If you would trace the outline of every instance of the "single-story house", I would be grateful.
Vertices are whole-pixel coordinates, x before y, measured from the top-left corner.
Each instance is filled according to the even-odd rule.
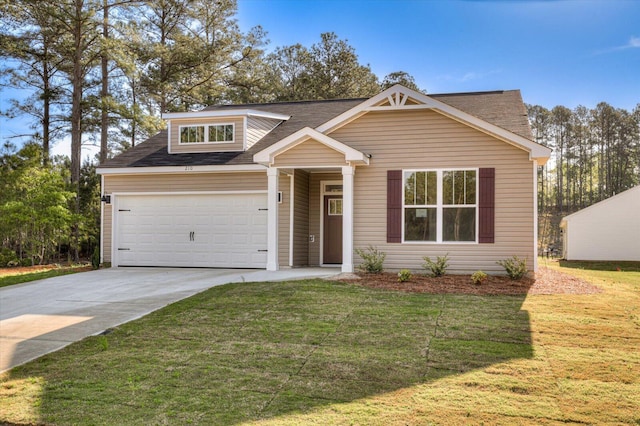
[[[563,218],[560,225],[563,233],[563,258],[570,260],[603,261],[640,261],[640,185],[618,194]]]
[[[152,266],[262,268],[273,270],[289,267],[334,265],[349,273],[362,262],[354,250],[371,246],[386,253],[385,270],[422,269],[423,257],[450,256],[449,273],[504,272],[495,262],[516,255],[526,259],[531,270],[536,268],[537,224],[536,170],[549,159],[550,149],[533,142],[526,111],[519,91],[427,95],[396,85],[370,98],[336,100],[212,106],[200,111],[163,114],[168,128],[98,167],[102,180],[101,260],[115,266]]]

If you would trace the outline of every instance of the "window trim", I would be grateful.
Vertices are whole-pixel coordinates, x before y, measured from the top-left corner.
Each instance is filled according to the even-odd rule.
[[[401,243],[413,245],[416,244],[425,244],[429,245],[440,244],[468,245],[473,244],[479,244],[479,168],[465,167],[449,167],[445,168],[406,169],[402,169],[402,177],[401,194],[402,198],[401,211]],[[433,208],[433,205],[408,206],[405,202],[405,196],[406,174],[417,172],[436,172],[437,191],[435,208],[436,208],[436,241],[423,241],[405,240],[405,214],[406,208]],[[476,175],[475,190],[475,204],[469,204],[461,205],[457,204],[445,205],[443,202],[443,176],[444,172],[455,172],[458,171],[475,171]],[[444,208],[457,208],[462,207],[475,208],[475,241],[443,241],[443,228]]]
[[[205,145],[204,144],[210,145],[231,144],[235,143],[235,138],[236,134],[235,123],[231,122],[226,122],[222,123],[212,123],[192,124],[178,125],[178,145],[183,146]],[[209,141],[209,131],[210,127],[214,127],[217,126],[231,126],[232,130],[232,141]],[[181,136],[183,128],[188,128],[191,127],[204,127],[204,142],[182,142]]]

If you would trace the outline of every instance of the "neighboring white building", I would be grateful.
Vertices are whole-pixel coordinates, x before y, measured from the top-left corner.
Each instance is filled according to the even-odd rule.
[[[563,257],[568,260],[636,261],[640,261],[640,185],[563,218],[560,225],[563,231]]]

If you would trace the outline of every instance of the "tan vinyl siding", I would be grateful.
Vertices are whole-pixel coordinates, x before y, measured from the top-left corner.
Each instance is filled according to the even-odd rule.
[[[282,202],[278,204],[278,262],[281,267],[285,266],[289,266],[290,227],[290,177],[285,174],[280,174],[278,185],[279,186],[278,191],[282,193]]]
[[[314,140],[307,140],[284,152],[278,155],[275,160],[275,165],[279,167],[288,166],[324,166],[347,165],[344,154],[340,153],[329,147],[321,143]]]
[[[502,273],[503,269],[494,262],[515,255],[526,258],[528,266],[533,268],[534,242],[533,166],[526,152],[432,111],[369,113],[329,135],[354,148],[372,155],[370,166],[357,167],[354,186],[354,248],[362,248],[370,244],[387,253],[385,268],[391,270],[406,268],[420,271],[423,256],[435,257],[450,254],[450,273],[467,273],[481,269],[487,272]],[[496,168],[495,244],[438,244],[416,243],[390,244],[386,242],[386,170],[441,168],[453,169],[491,167]],[[354,264],[360,263],[359,257],[354,254]]]
[[[170,153],[205,152],[213,152],[244,151],[244,117],[227,117],[217,119],[208,118],[190,119],[175,119],[170,121]],[[202,125],[209,124],[234,124],[234,143],[199,143],[179,144],[179,130],[181,126]]]
[[[305,266],[309,264],[309,258],[308,254],[309,250],[309,173],[301,170],[295,170],[294,181],[294,223],[293,254],[293,266]]]
[[[252,116],[247,118],[247,133],[246,137],[247,141],[247,150],[251,147],[282,122],[281,120],[276,120],[267,118],[259,117],[254,117]]]
[[[188,172],[181,174],[145,174],[123,175],[104,175],[104,194],[123,193],[186,192],[225,191],[267,191],[267,178],[265,172],[261,172],[223,173],[194,173]],[[104,262],[111,262],[112,212],[112,204],[105,204],[103,219],[103,256]]]
[[[309,242],[309,266],[316,266],[320,264],[320,243],[322,238],[320,225],[321,215],[321,181],[342,181],[342,173],[311,173],[309,180],[309,234],[314,236],[314,243]]]
[[[103,229],[101,245],[102,243],[102,262],[112,262],[111,255],[112,233],[111,234],[112,226],[112,205],[104,203],[104,206],[102,220],[102,231]]]

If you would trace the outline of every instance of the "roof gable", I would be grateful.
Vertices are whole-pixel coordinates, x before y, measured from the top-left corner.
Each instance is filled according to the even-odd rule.
[[[319,132],[329,133],[347,124],[368,112],[375,111],[395,111],[425,109],[429,109],[511,144],[528,152],[531,160],[538,160],[540,165],[544,165],[550,156],[551,150],[534,142],[527,138],[479,118],[425,94],[412,90],[400,85],[396,85],[367,100],[321,125],[316,128]]]
[[[306,127],[254,155],[254,162],[268,166],[273,164],[276,157],[302,143],[312,140],[320,143],[343,155],[346,162],[360,164],[369,164],[369,156],[334,139],[309,127]]]
[[[632,209],[636,207],[640,207],[640,185],[636,186],[601,201],[562,218],[561,223],[561,227],[565,225],[569,221],[574,218],[597,209],[606,208],[608,204],[610,204],[623,199],[627,204],[628,208]]]

